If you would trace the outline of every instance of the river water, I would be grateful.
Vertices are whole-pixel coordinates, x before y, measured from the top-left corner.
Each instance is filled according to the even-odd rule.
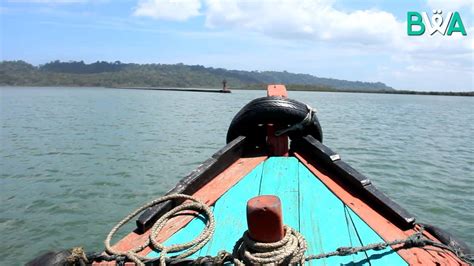
[[[136,207],[166,192],[182,177],[224,145],[227,128],[234,114],[248,101],[265,95],[265,91],[235,91],[230,94],[104,89],[100,88],[7,88],[0,88],[0,116],[1,120],[0,143],[0,257],[3,265],[22,264],[44,250],[82,245],[88,250],[103,250],[102,241],[113,225]],[[474,137],[474,98],[462,97],[337,93],[318,92],[290,92],[290,97],[305,102],[318,109],[318,114],[324,133],[324,143],[340,154],[343,159],[371,179],[376,186],[416,216],[418,221],[431,223],[445,229],[474,246]]]

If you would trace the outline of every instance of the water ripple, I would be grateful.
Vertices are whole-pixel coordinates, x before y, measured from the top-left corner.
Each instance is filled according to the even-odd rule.
[[[0,229],[3,239],[0,243],[0,256],[4,265],[21,264],[44,250],[81,245],[88,250],[103,250],[103,237],[116,222],[134,208],[164,193],[175,185],[177,181],[209,157],[225,143],[226,130],[234,114],[248,101],[264,95],[263,91],[237,91],[231,95],[195,94],[191,98],[178,92],[122,91],[95,89],[26,88],[18,89],[2,88],[2,127],[0,157]],[[318,108],[318,113],[325,136],[325,144],[340,154],[342,158],[371,179],[381,190],[424,222],[432,223],[452,232],[474,247],[472,225],[474,218],[473,182],[474,178],[474,127],[473,98],[331,93],[289,92],[291,96]]]

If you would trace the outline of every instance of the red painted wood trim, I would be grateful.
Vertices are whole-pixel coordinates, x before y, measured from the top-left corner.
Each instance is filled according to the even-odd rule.
[[[318,167],[316,163],[306,159],[301,155],[295,152],[295,156],[330,190],[342,201],[366,222],[380,237],[386,241],[392,241],[398,239],[403,239],[415,233],[418,228],[407,230],[402,230],[396,226],[360,199],[359,199],[355,193],[351,193],[351,189],[343,187],[333,180],[326,171]],[[429,250],[419,248],[401,249],[396,252],[411,265],[468,265],[455,256],[453,253],[433,247],[429,247]],[[432,235],[424,230],[424,236],[430,239],[437,241]],[[395,249],[397,246],[393,246]]]
[[[259,156],[261,157],[241,158],[239,159],[228,168],[214,178],[206,185],[192,195],[210,206],[214,204],[221,196],[231,188],[246,175],[252,171],[257,165],[266,160],[267,156]],[[193,218],[193,216],[179,216],[170,220],[160,233],[158,239],[160,242],[164,241],[189,223]],[[149,236],[151,230],[149,230],[141,235],[134,232],[129,234],[117,243],[114,248],[118,250],[125,251],[144,243]],[[106,262],[98,263],[96,262],[92,265],[115,265],[115,262]],[[148,246],[139,254],[144,255],[149,253],[151,250]],[[125,265],[134,265],[133,263]]]
[[[269,151],[269,156],[288,156],[289,148],[288,135],[275,136],[275,129],[274,125],[269,124],[267,127],[267,144]],[[267,90],[267,96],[277,96],[287,98],[288,96],[286,88],[284,85],[268,85]]]
[[[267,126],[267,142],[268,152],[270,156],[288,156],[289,152],[289,148],[288,137],[287,135],[275,136],[276,129],[275,129],[274,125],[270,124],[268,125]]]

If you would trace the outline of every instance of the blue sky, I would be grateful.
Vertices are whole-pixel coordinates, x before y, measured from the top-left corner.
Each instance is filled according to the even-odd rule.
[[[471,0],[380,1],[296,0],[132,0],[3,0],[0,5],[1,27],[0,38],[1,60],[23,60],[38,65],[54,60],[82,60],[93,63],[98,60],[143,63],[180,63],[248,70],[273,70],[306,73],[322,77],[367,81],[381,81],[397,89],[459,91],[474,90],[473,78],[474,74],[473,4]],[[431,18],[433,9],[442,9],[445,14],[450,11],[459,11],[468,36],[456,33],[451,36],[434,35],[406,36],[406,11],[427,12]]]

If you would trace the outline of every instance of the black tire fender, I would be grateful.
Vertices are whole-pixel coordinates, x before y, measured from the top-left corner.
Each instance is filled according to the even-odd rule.
[[[290,127],[303,121],[310,110],[307,105],[296,100],[275,96],[258,98],[253,100],[243,107],[234,117],[229,127],[227,134],[227,144],[239,136],[246,136],[250,142],[258,145],[265,143],[266,129],[261,125],[274,124],[277,129],[285,129]],[[310,122],[303,129],[294,131],[288,132],[288,136],[292,139],[296,137],[311,135],[316,139],[321,142],[323,137],[322,130],[316,115],[313,115]]]
[[[34,259],[30,261],[25,264],[27,266],[42,266],[46,265],[51,266],[58,266],[71,265],[84,266],[88,265],[87,263],[82,260],[77,261],[74,263],[69,262],[68,260],[69,258],[72,254],[71,250],[63,250],[61,251],[50,251],[40,255]]]
[[[433,225],[427,224],[419,224],[422,225],[425,230],[435,237],[442,243],[452,248],[461,252],[465,255],[470,255],[471,253],[471,249],[466,243],[452,235],[452,234],[440,228]]]

